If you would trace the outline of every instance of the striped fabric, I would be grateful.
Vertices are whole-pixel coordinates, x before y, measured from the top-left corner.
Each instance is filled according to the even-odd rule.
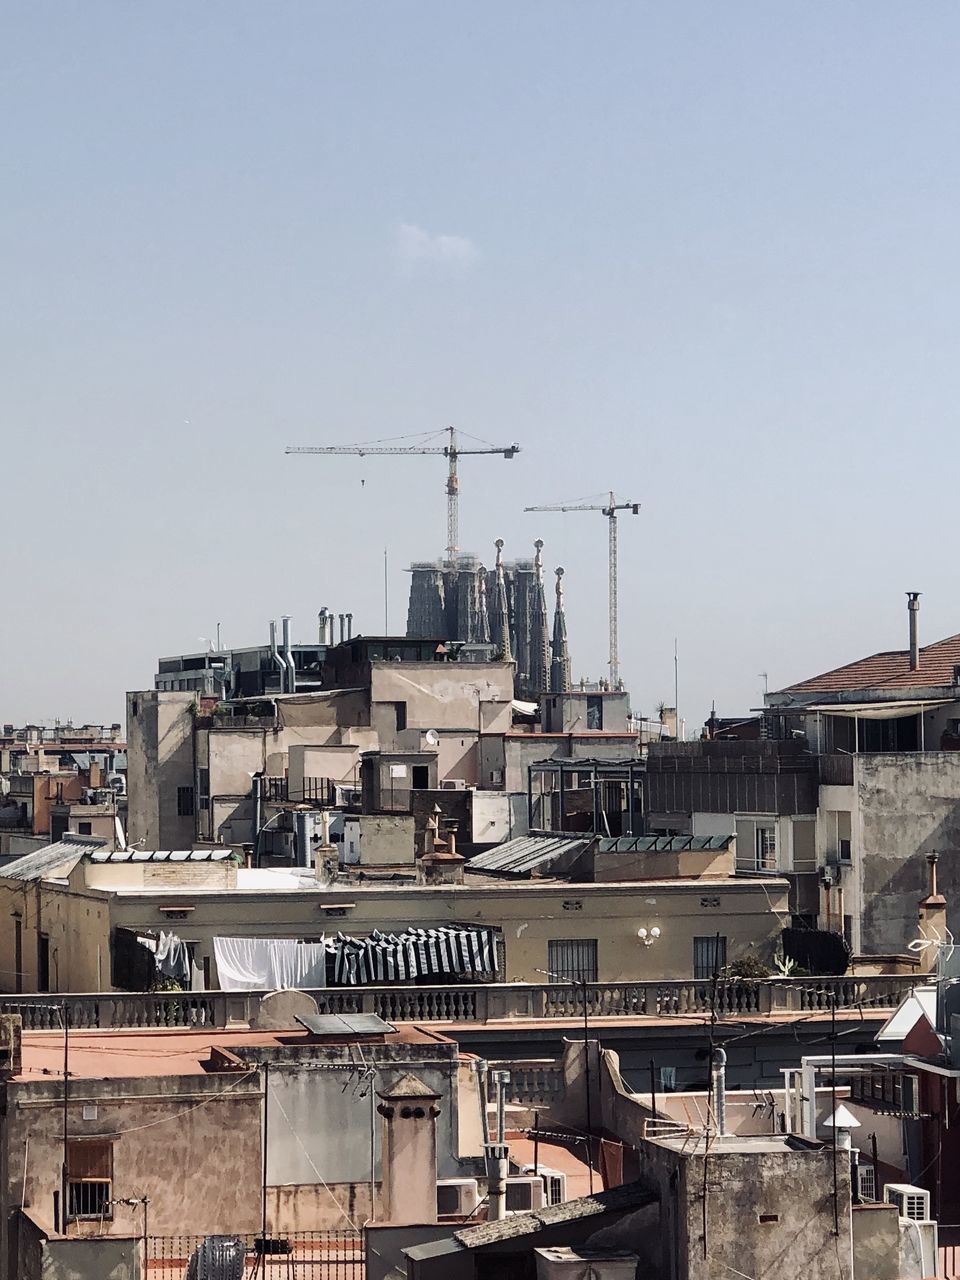
[[[477,978],[493,976],[499,971],[495,930],[440,927],[435,929],[409,929],[397,934],[385,934],[375,929],[367,938],[358,939],[340,933],[327,944],[334,954],[334,982],[338,985],[355,985],[400,982],[440,976],[461,976]]]

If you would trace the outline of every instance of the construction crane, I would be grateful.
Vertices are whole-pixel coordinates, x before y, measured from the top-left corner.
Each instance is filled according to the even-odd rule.
[[[446,488],[447,500],[447,541],[446,556],[449,561],[455,562],[459,546],[459,516],[458,509],[459,489],[458,460],[461,456],[501,454],[505,459],[511,459],[521,450],[518,443],[495,446],[476,442],[483,447],[460,447],[455,428],[451,426],[445,429],[449,441],[444,445],[383,445],[378,442],[345,446],[299,447],[286,447],[286,454],[349,455],[363,457],[371,455],[437,455],[446,457],[448,461]],[[423,437],[395,437],[400,440]],[[435,439],[438,433],[434,433],[426,439]]]
[[[609,502],[601,504],[576,503],[533,506],[523,508],[527,512],[600,512],[608,519],[609,543],[609,665],[611,687],[616,688],[620,680],[618,632],[618,531],[617,512],[623,510],[638,515],[640,503],[617,502],[614,493],[609,491]]]

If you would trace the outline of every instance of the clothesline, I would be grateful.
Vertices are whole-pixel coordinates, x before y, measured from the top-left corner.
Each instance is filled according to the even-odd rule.
[[[314,989],[331,984],[348,986],[449,976],[480,978],[498,973],[497,931],[493,929],[444,927],[433,929],[411,929],[388,934],[375,929],[367,938],[357,938],[340,933],[308,944],[291,939],[219,937],[213,938],[219,985],[224,990]]]

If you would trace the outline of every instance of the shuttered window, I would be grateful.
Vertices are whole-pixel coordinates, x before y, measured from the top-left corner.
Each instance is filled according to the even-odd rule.
[[[571,940],[552,940],[548,942],[548,962],[547,967],[550,973],[558,978],[573,981],[597,982],[597,939],[573,939]]]
[[[695,980],[707,980],[712,978],[715,971],[719,972],[726,964],[727,941],[726,937],[713,935],[705,937],[694,937],[694,953],[693,957],[694,975]]]

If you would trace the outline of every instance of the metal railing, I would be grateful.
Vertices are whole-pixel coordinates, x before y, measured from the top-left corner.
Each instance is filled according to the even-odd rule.
[[[589,1019],[659,1017],[710,1014],[714,1006],[713,982],[689,979],[642,982],[599,982],[582,985],[521,983],[327,988],[310,992],[322,1013],[374,1013],[390,1022],[400,1021],[481,1024],[493,1021],[582,1019],[585,999]],[[188,992],[64,994],[24,994],[0,996],[0,1012],[22,1015],[25,1030],[58,1030],[64,1008],[70,1028],[85,1029],[226,1027],[251,1023],[266,992]],[[716,1012],[719,1017],[812,1012],[852,1009],[893,1010],[920,980],[910,975],[723,980],[716,985]]]
[[[188,1275],[205,1276],[220,1275],[241,1277],[245,1280],[287,1280],[294,1276],[301,1280],[365,1280],[365,1262],[362,1235],[349,1232],[322,1231],[259,1235],[246,1234],[215,1236],[147,1236],[146,1241],[146,1262],[142,1269],[143,1280],[184,1280]]]

